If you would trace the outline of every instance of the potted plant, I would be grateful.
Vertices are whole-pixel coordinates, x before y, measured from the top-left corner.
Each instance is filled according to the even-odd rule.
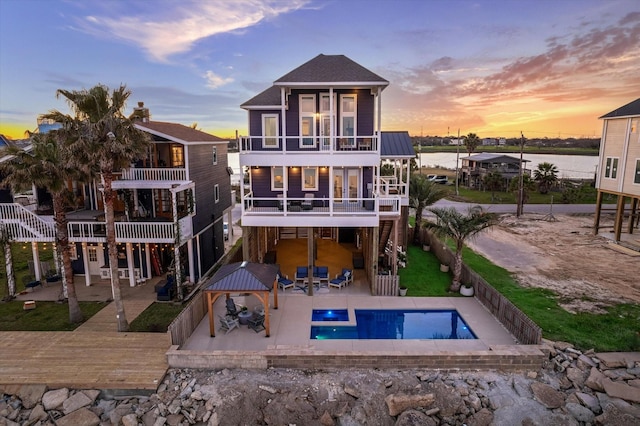
[[[449,265],[442,263],[441,263],[440,267],[440,271],[445,273],[449,272]]]
[[[406,296],[408,289],[406,286],[400,286],[399,289],[399,295],[402,296]]]
[[[425,251],[427,252],[430,251],[430,246],[428,242],[424,242],[422,246],[424,252]]]
[[[474,287],[470,284],[462,284],[460,288],[460,294],[464,296],[473,296],[474,294]]]

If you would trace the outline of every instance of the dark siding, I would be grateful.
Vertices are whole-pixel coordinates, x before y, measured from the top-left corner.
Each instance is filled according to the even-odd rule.
[[[262,114],[277,114],[279,122],[279,131],[282,136],[282,132],[280,120],[280,110],[250,110],[249,113],[249,135],[254,137],[251,141],[251,150],[263,150],[262,145],[262,141],[261,137],[255,137],[258,136],[262,136]]]
[[[224,254],[222,223],[222,216],[224,212],[231,204],[230,178],[227,171],[227,145],[223,144],[191,145],[188,150],[188,156],[190,179],[195,182],[196,215],[193,219],[193,226],[194,236],[215,221],[215,232],[211,230],[206,231],[201,237],[201,260],[203,264],[204,271],[197,273],[198,277],[209,268]],[[219,202],[215,204],[214,189],[215,184],[219,184],[220,197]],[[213,166],[213,146],[217,147],[218,164]]]

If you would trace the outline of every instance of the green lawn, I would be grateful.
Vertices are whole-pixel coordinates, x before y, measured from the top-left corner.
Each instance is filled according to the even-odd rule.
[[[567,155],[582,155],[599,156],[599,148],[548,147],[543,147],[529,146],[525,145],[523,153],[532,154],[544,154]],[[484,152],[513,153],[520,154],[520,146],[481,146],[476,149],[475,154],[480,151]],[[430,146],[414,147],[416,152],[424,153],[447,152],[455,152],[459,149],[455,145],[451,146],[448,145],[444,146]],[[459,151],[461,155],[468,155],[465,146],[460,146]]]
[[[32,252],[30,244],[16,243],[12,243],[12,257],[16,279],[16,292],[19,293],[25,289],[22,280],[23,276],[29,275],[28,262],[32,260]],[[53,261],[52,244],[39,243],[39,254],[41,262],[49,262],[52,268],[53,266]],[[6,270],[4,266],[4,261],[2,261],[2,267],[0,267],[0,301],[6,296]],[[0,257],[4,260],[4,252]]]
[[[620,304],[607,309],[607,314],[593,314],[585,313],[573,314],[560,307],[557,295],[551,291],[543,289],[525,288],[518,285],[512,274],[469,249],[464,249],[463,256],[465,263],[479,274],[497,290],[506,297],[526,314],[538,325],[542,328],[544,337],[551,340],[559,340],[569,342],[584,350],[592,348],[598,351],[640,351],[640,337],[638,333],[638,324],[640,324],[640,304]]]
[[[133,321],[130,323],[130,331],[137,332],[166,332],[168,326],[177,316],[183,310],[183,305],[178,303],[164,303],[154,302]]]
[[[453,296],[447,291],[451,282],[451,277],[450,273],[444,273],[439,271],[440,262],[432,252],[425,252],[416,246],[412,245],[408,247],[407,257],[408,261],[408,267],[399,269],[400,284],[408,288],[407,296],[418,297],[434,297]]]
[[[459,187],[459,196],[455,196],[455,189],[451,186],[449,199],[470,203],[485,204],[516,204],[516,195],[511,192],[495,192],[493,201],[492,198],[492,193],[488,191],[475,190],[464,187]],[[529,198],[526,204],[552,204],[550,203],[559,204],[564,203],[565,200],[562,193],[558,191],[553,191],[547,194],[541,194],[536,191],[529,192]],[[595,204],[597,192],[594,187],[586,186],[571,198],[574,203],[585,204]],[[615,203],[615,198],[608,194],[604,194],[603,203]]]
[[[0,331],[70,331],[75,329],[78,325],[69,323],[68,305],[66,303],[48,302],[36,301],[36,309],[23,311],[23,301],[12,301],[10,302],[0,302]],[[80,307],[86,320],[106,306],[106,303],[100,302],[80,302]]]

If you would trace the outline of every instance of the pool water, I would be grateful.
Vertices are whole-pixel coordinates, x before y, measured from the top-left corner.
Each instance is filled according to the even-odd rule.
[[[476,339],[477,337],[456,310],[355,310],[356,326],[333,326],[311,325],[311,339],[319,340],[330,339],[399,339],[403,340],[448,339]]]
[[[335,309],[331,310],[323,309],[314,309],[312,312],[312,321],[316,322],[325,321],[349,321],[347,309]]]

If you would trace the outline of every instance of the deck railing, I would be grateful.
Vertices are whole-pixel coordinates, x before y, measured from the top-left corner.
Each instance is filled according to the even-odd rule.
[[[251,191],[244,196],[243,214],[276,215],[299,215],[310,214],[324,216],[362,215],[367,216],[378,214],[389,215],[397,215],[400,211],[400,196],[361,198],[311,198],[289,197],[285,198],[275,197],[255,197]]]
[[[120,176],[120,180],[138,180],[161,181],[186,181],[186,169],[182,168],[130,168],[128,169],[123,169]]]
[[[28,210],[18,203],[2,203],[0,206],[0,220],[5,226],[13,240],[22,242],[27,241],[53,241],[55,237],[55,224],[50,220],[46,220]]]
[[[240,137],[240,153],[263,153],[267,154],[275,152],[305,154],[310,152],[337,153],[350,153],[354,154],[368,152],[379,153],[379,135],[338,136],[280,136],[274,137],[252,136],[246,136]]]

